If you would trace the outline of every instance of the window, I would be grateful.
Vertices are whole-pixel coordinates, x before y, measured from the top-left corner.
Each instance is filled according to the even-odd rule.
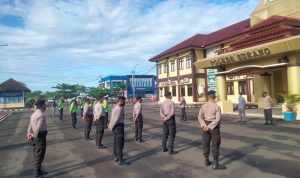
[[[167,73],[168,71],[168,64],[164,64],[164,73]]]
[[[181,86],[180,89],[180,94],[183,96],[185,96],[185,86]]]
[[[241,95],[246,95],[246,81],[239,81],[238,83],[239,93],[243,94]]]
[[[176,86],[172,86],[172,96],[174,96],[175,97],[177,92],[176,91]]]
[[[192,92],[192,85],[188,85],[188,96],[192,96],[193,95]]]
[[[23,103],[23,97],[0,97],[0,104],[6,104],[19,103]]]
[[[175,62],[173,60],[171,63],[171,72],[174,72],[175,70]]]
[[[158,73],[161,74],[162,73],[162,69],[161,64],[159,64],[157,65],[158,69]]]
[[[186,68],[191,68],[191,57],[190,56],[186,58]]]
[[[181,57],[179,60],[179,70],[183,70],[184,68],[184,61]]]
[[[227,87],[227,95],[234,95],[234,83],[232,82],[228,82],[226,83]]]

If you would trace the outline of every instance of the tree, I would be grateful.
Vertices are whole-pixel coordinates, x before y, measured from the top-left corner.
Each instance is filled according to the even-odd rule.
[[[37,90],[39,91],[27,92],[26,92],[25,96],[26,98],[35,99],[44,98],[42,95],[42,91],[41,91]]]
[[[58,97],[66,99],[68,98],[72,98],[77,96],[80,95],[81,92],[85,92],[86,91],[86,87],[82,85],[77,84],[73,85],[68,84],[64,83],[60,84],[58,84],[54,87],[51,87],[57,89],[56,93]]]
[[[96,87],[90,87],[88,90],[88,95],[94,98],[96,98],[100,96],[104,96],[109,94],[109,90],[107,89]]]

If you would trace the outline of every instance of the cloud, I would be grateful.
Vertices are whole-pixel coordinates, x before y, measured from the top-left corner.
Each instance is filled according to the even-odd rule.
[[[154,0],[150,1],[138,0],[91,0],[87,1],[75,0],[33,0],[25,1],[17,0],[13,1],[5,0],[0,2],[0,15],[11,15],[18,16],[24,20],[24,27],[16,28],[0,25],[0,43],[8,43],[9,47],[0,47],[0,75],[0,81],[13,77],[26,83],[34,89],[48,90],[58,82],[77,83],[96,86],[99,75],[106,75],[130,72],[135,64],[140,63],[137,72],[142,73],[149,70],[155,64],[146,61],[151,57],[197,33],[208,33],[237,22],[246,19],[257,4],[259,0],[221,1],[187,0]],[[31,75],[33,70],[40,75]],[[154,70],[149,74],[155,74]]]

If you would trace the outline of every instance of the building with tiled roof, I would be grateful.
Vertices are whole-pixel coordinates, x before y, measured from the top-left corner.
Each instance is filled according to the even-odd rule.
[[[280,93],[300,94],[300,80],[297,79],[300,75],[300,3],[296,0],[262,0],[252,13],[250,19],[245,20],[208,34],[198,34],[152,57],[149,61],[157,63],[158,97],[161,102],[163,94],[167,91],[171,91],[175,102],[178,102],[179,95],[184,95],[188,103],[196,103],[205,101],[205,93],[209,90],[216,90],[218,101],[223,113],[229,113],[233,111],[233,103],[238,103],[238,98],[240,94],[245,98],[247,102],[257,106],[263,109],[263,99],[261,96],[262,92],[267,92],[273,99],[273,103],[281,107],[283,99],[277,95]],[[300,110],[300,104],[296,107]],[[297,118],[300,119],[300,111]]]
[[[26,87],[26,85],[13,79],[10,79],[0,84],[0,109],[9,108],[21,108],[25,107],[25,92],[30,92],[30,89]]]

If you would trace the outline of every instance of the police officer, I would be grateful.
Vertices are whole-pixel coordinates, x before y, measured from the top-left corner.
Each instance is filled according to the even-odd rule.
[[[216,99],[215,91],[209,91],[207,94],[208,102],[207,102],[201,107],[199,112],[198,119],[203,130],[203,149],[204,153],[203,153],[205,161],[205,165],[207,166],[211,165],[211,163],[209,159],[210,147],[210,143],[212,147],[213,164],[212,165],[213,170],[214,169],[225,169],[225,167],[224,166],[219,164],[218,160],[219,154],[219,149],[221,142],[220,128],[221,110],[219,106],[215,103],[215,97]]]
[[[83,111],[85,103],[85,100],[83,99],[82,98],[80,107],[81,109],[81,117],[83,117]]]
[[[44,113],[46,109],[46,107],[45,100],[37,100],[35,104],[36,108],[36,109],[32,115],[31,114],[30,122],[28,127],[27,136],[28,141],[31,141],[33,146],[33,164],[34,176],[37,177],[43,177],[43,173],[44,174],[48,173],[43,171],[42,172],[41,165],[44,159],[46,151],[46,144],[47,128],[46,119]]]
[[[136,98],[136,102],[133,109],[133,120],[135,123],[135,140],[141,142],[143,142],[142,135],[143,123],[142,106],[142,101],[141,96],[137,96]]]
[[[84,139],[87,140],[92,140],[94,139],[90,138],[90,133],[93,120],[93,111],[91,107],[91,102],[88,98],[87,100],[86,98],[83,112],[83,116],[82,118],[85,122],[85,126]]]
[[[65,103],[63,99],[59,102],[58,107],[60,114],[60,120],[64,119],[63,118],[63,111],[65,107]]]
[[[125,143],[124,136],[124,118],[125,112],[124,114],[124,109],[126,98],[123,96],[119,96],[116,104],[112,111],[111,116],[110,122],[108,128],[109,130],[113,131],[114,135],[114,151],[115,161],[120,165],[126,165],[130,164],[129,162],[124,159],[123,160],[123,155],[124,141]]]
[[[108,128],[108,120],[109,116],[108,113],[110,109],[108,103],[108,96],[107,94],[104,98],[103,105],[105,113],[105,128]]]
[[[169,151],[170,156],[171,155],[176,153],[173,148],[176,131],[175,113],[175,103],[170,99],[172,99],[171,92],[167,92],[165,95],[166,100],[161,104],[160,110],[160,114],[163,124],[163,133],[162,144],[163,152],[165,152]],[[169,137],[168,147],[168,149],[166,145],[168,139]]]
[[[181,120],[183,121],[187,121],[186,111],[185,106],[186,108],[186,101],[183,95],[181,95],[180,98],[180,103],[179,103],[181,111]]]
[[[52,112],[53,115],[53,119],[55,117],[56,109],[57,105],[55,100],[54,98],[52,105],[53,113]]]
[[[77,118],[77,103],[76,99],[73,99],[70,106],[70,111],[72,119],[72,128],[74,129],[76,128]]]
[[[105,148],[104,147],[103,143],[102,145],[102,140],[104,132],[105,126],[104,124],[105,120],[104,109],[102,105],[103,101],[102,97],[100,97],[95,101],[97,101],[94,107],[93,113],[94,115],[94,120],[96,127],[96,134],[95,138],[96,144],[96,148],[101,149]]]

